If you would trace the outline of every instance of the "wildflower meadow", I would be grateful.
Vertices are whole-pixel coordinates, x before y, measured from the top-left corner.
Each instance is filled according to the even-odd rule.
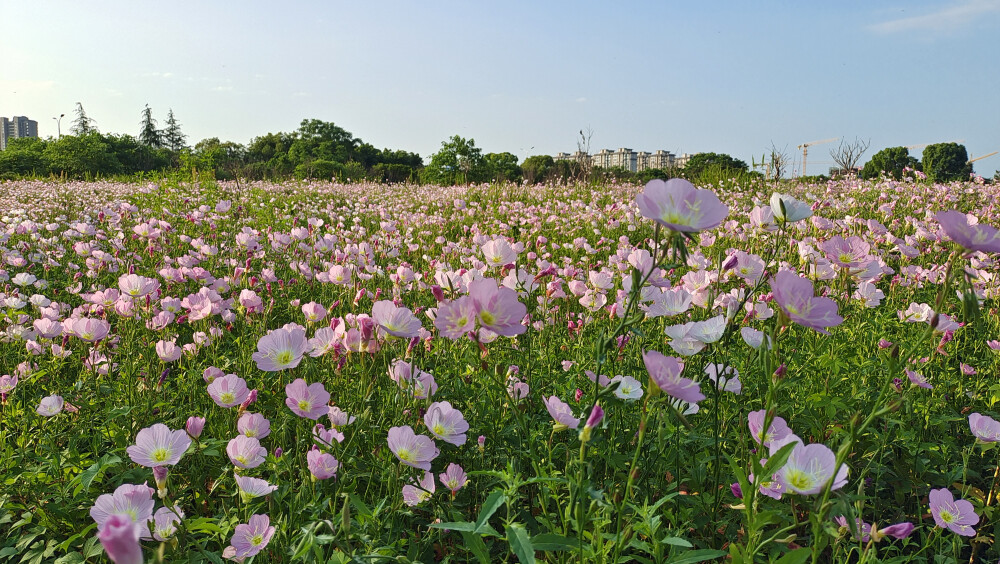
[[[823,184],[731,182],[697,186],[680,179],[647,183],[436,186],[368,184],[220,182],[195,177],[131,183],[11,180],[0,185],[0,563],[152,562],[758,562],[996,562],[1000,417],[999,184],[840,179]]]

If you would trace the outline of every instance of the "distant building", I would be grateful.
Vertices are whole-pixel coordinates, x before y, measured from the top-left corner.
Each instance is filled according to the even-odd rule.
[[[11,120],[4,117],[0,118],[0,150],[5,150],[9,141],[16,138],[33,137],[38,138],[38,122],[23,116],[14,116]]]
[[[591,166],[602,168],[620,168],[633,172],[637,172],[649,169],[666,169],[683,166],[691,156],[687,154],[678,157],[669,151],[658,150],[653,153],[645,152],[636,152],[629,148],[620,148],[615,151],[603,149],[592,155],[588,155],[578,151],[572,154],[566,153],[559,153],[553,157],[554,160],[579,161],[589,158]]]

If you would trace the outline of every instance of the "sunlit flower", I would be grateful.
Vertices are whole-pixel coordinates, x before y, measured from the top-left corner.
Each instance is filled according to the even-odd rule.
[[[383,330],[390,335],[403,338],[411,338],[417,336],[422,327],[420,322],[409,308],[397,307],[391,300],[380,300],[373,305],[372,318],[379,326]]]
[[[63,410],[64,402],[63,398],[58,395],[51,395],[42,399],[39,405],[36,409],[37,413],[42,416],[49,417],[56,415]]]
[[[323,480],[335,476],[340,464],[333,455],[323,452],[315,447],[307,452],[307,464],[311,474],[318,480]]]
[[[245,380],[234,374],[228,374],[216,378],[208,385],[207,390],[215,403],[221,407],[226,408],[231,408],[239,405],[249,396],[249,391]]]
[[[429,431],[437,438],[454,445],[459,446],[466,442],[466,432],[470,428],[461,412],[453,408],[448,401],[431,403],[424,416],[424,423]]]
[[[954,210],[938,212],[935,217],[948,237],[961,246],[970,251],[978,251],[986,253],[1000,253],[1000,232],[992,226],[969,222],[969,217],[964,213]]]
[[[191,444],[191,439],[184,430],[171,430],[166,425],[158,423],[138,431],[135,445],[129,446],[126,450],[133,462],[146,467],[168,466],[177,464]]]
[[[410,426],[391,427],[388,433],[387,440],[389,448],[397,458],[406,465],[428,471],[431,467],[431,461],[438,456],[439,452],[432,439],[423,435],[417,435]]]
[[[509,288],[500,288],[494,279],[482,278],[469,283],[469,294],[478,310],[477,317],[483,327],[501,336],[513,337],[523,333],[528,329],[520,323],[527,312],[526,306],[518,301],[517,293]]]
[[[275,527],[270,525],[269,517],[264,514],[256,514],[251,516],[247,524],[240,524],[235,527],[235,531],[230,543],[235,550],[234,558],[246,558],[254,556],[261,552],[269,543],[275,532]]]
[[[978,441],[985,443],[1000,442],[1000,422],[988,416],[977,413],[973,413],[969,415],[969,422],[971,431]]]
[[[680,376],[685,365],[675,357],[668,357],[656,351],[643,352],[643,360],[651,381],[661,390],[671,396],[689,403],[695,404],[706,398],[700,391],[700,385],[696,381]]]
[[[794,198],[780,193],[773,193],[770,199],[770,206],[774,221],[779,224],[786,222],[790,223],[799,221],[808,218],[813,214],[810,205]]]
[[[404,501],[407,505],[413,507],[431,498],[436,489],[433,474],[429,471],[425,471],[423,475],[417,483],[417,485],[407,484],[402,487],[402,493]]]
[[[150,538],[148,527],[148,523],[153,517],[153,508],[155,504],[153,499],[154,489],[144,484],[122,484],[116,488],[112,494],[103,494],[99,496],[90,510],[90,515],[97,524],[99,529],[114,515],[124,515],[134,522],[142,526],[142,538]]]
[[[831,491],[838,489],[847,483],[848,468],[846,464],[841,465],[835,478],[836,457],[832,450],[822,444],[813,444],[805,445],[800,443],[795,446],[789,455],[787,462],[775,475],[775,479],[781,482],[790,492],[806,495],[819,494],[832,479]]]
[[[543,397],[543,401],[552,418],[555,422],[554,426],[556,431],[564,430],[569,428],[574,429],[579,426],[580,419],[572,415],[572,411],[568,404],[567,404],[554,395],[547,398]]]
[[[776,276],[771,279],[771,284],[774,300],[788,316],[793,321],[805,327],[811,328],[821,333],[830,335],[826,328],[839,325],[843,322],[843,318],[837,314],[838,307],[834,300],[824,297],[815,297],[812,282],[790,271],[784,270],[778,272]]]
[[[176,525],[183,519],[184,515],[183,511],[178,507],[168,507],[164,506],[159,508],[155,513],[153,517],[153,538],[158,541],[165,541],[172,537],[177,530]]]
[[[310,385],[306,384],[305,380],[300,378],[286,385],[286,404],[295,414],[308,419],[316,420],[329,413],[330,394],[325,389],[322,383],[317,382]]]
[[[972,503],[963,499],[955,500],[949,489],[932,489],[929,493],[929,501],[930,511],[937,526],[948,529],[957,534],[970,537],[975,536],[975,531],[972,526],[977,524],[981,518],[975,512]]]
[[[262,446],[257,438],[247,437],[244,435],[240,435],[230,440],[227,445],[226,452],[232,463],[239,468],[247,469],[251,469],[256,467],[263,463],[267,455],[266,449]]]
[[[453,497],[461,487],[463,487],[467,484],[468,480],[465,472],[461,466],[451,462],[447,467],[444,473],[439,474],[439,479],[442,484],[449,489]]]
[[[265,480],[248,476],[244,476],[234,473],[234,477],[238,487],[241,491],[241,495],[249,499],[268,495],[278,489],[278,486],[270,484]]]
[[[714,192],[697,188],[687,180],[674,178],[667,181],[656,179],[649,181],[637,196],[635,202],[642,215],[659,223],[668,229],[683,232],[696,232],[715,228],[725,219],[729,212],[729,208],[721,202]]]
[[[270,331],[258,341],[257,346],[258,351],[251,356],[260,370],[270,372],[294,368],[299,364],[304,354],[309,348],[304,329],[296,326],[288,326]]]

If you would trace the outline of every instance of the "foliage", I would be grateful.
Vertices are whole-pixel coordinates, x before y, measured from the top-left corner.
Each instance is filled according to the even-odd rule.
[[[922,156],[922,170],[931,182],[948,182],[958,180],[968,180],[974,167],[968,161],[968,155],[965,146],[954,142],[927,145],[924,149]]]
[[[448,140],[443,142],[440,150],[431,156],[430,163],[420,171],[421,182],[443,185],[467,184],[485,181],[489,179],[489,170],[480,148],[476,147],[474,139],[465,139],[455,134]]]
[[[71,131],[78,136],[85,136],[98,131],[94,124],[94,120],[87,116],[81,102],[77,102],[76,110],[76,118],[72,123]]]
[[[140,131],[138,138],[141,143],[153,149],[157,149],[163,146],[163,135],[161,131],[156,128],[156,121],[152,116],[151,109],[147,103],[141,114]]]
[[[520,165],[524,180],[529,184],[535,184],[544,181],[547,177],[551,168],[554,166],[554,158],[548,155],[535,155],[526,158]]]
[[[699,153],[692,155],[682,169],[682,173],[685,178],[697,182],[701,181],[702,177],[707,174],[718,175],[731,175],[746,172],[750,169],[746,163],[727,154],[713,153]]]
[[[166,123],[166,127],[162,133],[162,139],[164,146],[172,151],[177,152],[186,147],[186,137],[180,129],[180,123],[177,121],[171,107],[168,111]]]
[[[897,180],[902,179],[905,169],[920,170],[920,164],[915,158],[911,157],[905,147],[889,147],[881,150],[873,155],[871,159],[866,163],[861,172],[861,177],[867,179],[878,178],[883,172]]]
[[[511,153],[507,152],[501,153],[488,153],[483,156],[484,161],[483,165],[487,170],[486,174],[490,180],[498,182],[520,182],[522,175],[522,171],[518,163],[517,157]]]

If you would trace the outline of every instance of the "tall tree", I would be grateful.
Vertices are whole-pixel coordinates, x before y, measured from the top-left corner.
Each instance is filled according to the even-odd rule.
[[[73,121],[71,130],[75,136],[84,136],[98,131],[92,119],[87,116],[81,103],[77,102],[76,112],[77,118]]]
[[[139,136],[139,141],[145,145],[154,148],[159,148],[163,146],[163,135],[161,131],[156,128],[156,120],[153,119],[150,107],[146,104],[142,114],[142,118],[140,122],[141,129]]]
[[[465,139],[455,134],[448,141],[442,142],[442,147],[440,151],[431,156],[431,162],[421,171],[421,179],[425,182],[443,185],[452,185],[458,183],[480,182],[488,179],[488,172],[481,149],[476,147],[473,139]]]
[[[171,109],[169,109],[166,124],[166,128],[163,132],[162,139],[163,144],[172,151],[179,151],[185,147],[186,136],[181,131],[179,122],[176,119]]]
[[[881,150],[873,155],[871,159],[863,166],[861,173],[861,177],[867,179],[874,178],[878,178],[881,173],[885,172],[897,180],[901,179],[904,173],[904,169],[920,169],[920,164],[916,159],[909,155],[908,150],[904,147],[890,147]]]
[[[948,182],[958,180],[968,180],[973,169],[972,164],[968,162],[968,156],[966,148],[961,144],[951,142],[927,145],[924,149],[922,157],[923,172],[934,182]]]
[[[846,174],[852,174],[857,167],[857,165],[863,155],[868,149],[870,145],[870,140],[866,141],[857,138],[853,143],[845,143],[842,139],[837,149],[829,151],[834,161],[840,168],[841,173]]]

